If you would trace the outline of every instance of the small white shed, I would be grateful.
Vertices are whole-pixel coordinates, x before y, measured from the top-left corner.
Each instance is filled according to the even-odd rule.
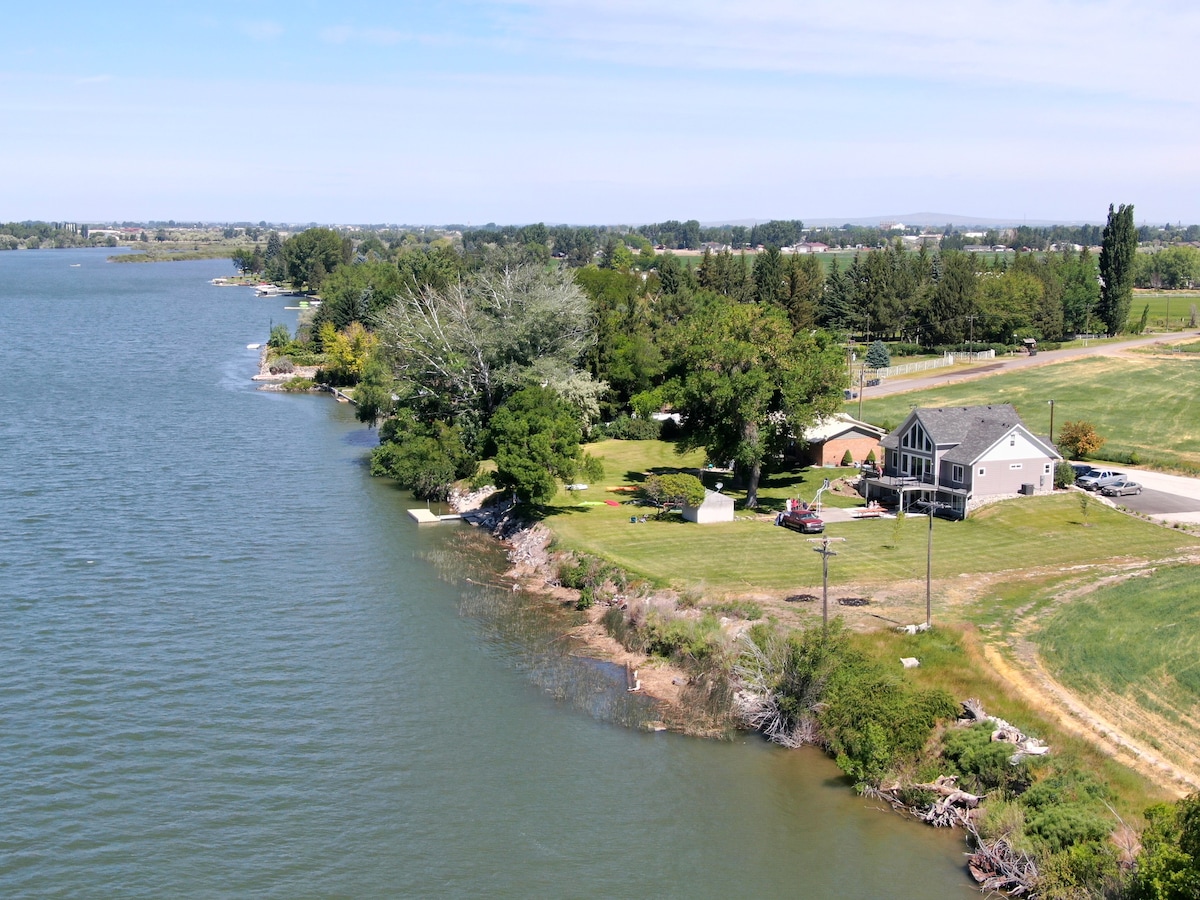
[[[698,506],[684,505],[681,516],[686,520],[702,524],[733,521],[734,517],[734,499],[730,496],[714,491],[706,490],[705,500]]]

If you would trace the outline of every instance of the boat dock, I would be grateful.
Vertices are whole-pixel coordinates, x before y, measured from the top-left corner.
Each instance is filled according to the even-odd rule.
[[[449,521],[461,520],[464,517],[460,514],[451,514],[439,515],[426,508],[411,508],[407,510],[410,517],[419,524],[428,524]]]

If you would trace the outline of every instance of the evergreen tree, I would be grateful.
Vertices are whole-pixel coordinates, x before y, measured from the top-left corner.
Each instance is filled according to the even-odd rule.
[[[825,281],[825,285],[818,306],[818,324],[822,327],[835,332],[848,332],[853,322],[853,298],[852,289],[847,274],[841,271],[838,261],[835,257]]]
[[[1110,203],[1107,223],[1103,232],[1099,264],[1102,283],[1100,303],[1097,311],[1109,334],[1117,334],[1127,330],[1129,311],[1132,298],[1133,270],[1138,238],[1133,216],[1134,205],[1123,204],[1115,211]]]
[[[782,306],[785,292],[784,283],[784,265],[781,253],[777,246],[772,245],[757,255],[753,267],[754,298],[758,302],[771,305]]]
[[[876,369],[889,367],[891,363],[890,354],[885,344],[880,340],[875,340],[870,346],[866,355],[865,361],[867,367]]]

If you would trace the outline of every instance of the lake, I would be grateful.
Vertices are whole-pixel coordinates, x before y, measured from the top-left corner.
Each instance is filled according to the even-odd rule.
[[[256,298],[251,290],[208,283],[234,271],[228,261],[117,265],[101,250],[0,252],[0,312],[6,380],[0,399],[0,760],[0,895],[8,897],[705,897],[912,898],[977,896],[964,871],[962,835],[916,826],[855,795],[830,761],[816,751],[785,751],[749,735],[718,743],[628,727],[646,712],[606,667],[572,658],[553,639],[553,618],[522,597],[506,601],[454,575],[495,564],[494,551],[463,540],[464,525],[416,527],[404,513],[412,498],[368,474],[364,461],[375,436],[329,397],[259,392],[249,380],[272,323],[296,323],[287,298]]]

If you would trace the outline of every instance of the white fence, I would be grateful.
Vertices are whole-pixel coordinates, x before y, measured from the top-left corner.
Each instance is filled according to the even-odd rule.
[[[884,368],[867,368],[863,370],[862,375],[863,381],[904,375],[951,366],[958,362],[986,360],[995,358],[995,350],[990,350],[971,353],[946,353],[943,357]]]

